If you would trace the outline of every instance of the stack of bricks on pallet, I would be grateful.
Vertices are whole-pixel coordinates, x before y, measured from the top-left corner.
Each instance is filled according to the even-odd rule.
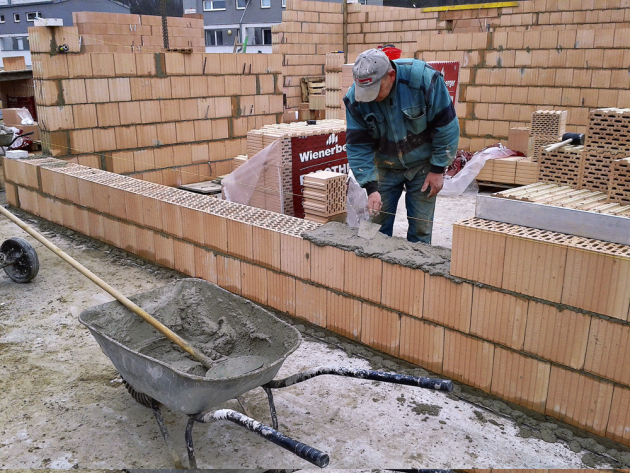
[[[304,177],[303,186],[304,186],[303,193],[304,198],[303,205],[305,213],[305,219],[319,223],[326,223],[335,219],[339,216],[346,213],[347,184],[346,185],[347,176],[346,174],[327,171],[318,171]]]
[[[630,157],[628,158],[613,161],[611,169],[610,184],[608,193],[609,197],[609,202],[614,202],[622,204],[630,204]]]
[[[73,22],[82,38],[83,48],[82,52],[155,52],[164,51],[162,19],[160,16],[90,12],[73,12]],[[205,52],[205,33],[203,19],[168,17],[167,24],[169,43],[169,49],[189,49],[195,52]]]
[[[248,160],[248,156],[246,155],[239,155],[235,157],[234,156],[232,171],[236,170],[238,168]]]
[[[326,55],[325,74],[326,98],[326,119],[345,119],[345,112],[342,112],[341,106],[342,102],[341,84],[342,68],[344,62],[345,54],[333,52]]]
[[[584,146],[577,146],[567,145],[548,152],[543,148],[538,159],[539,169],[538,181],[549,183],[555,183],[566,184],[578,188],[580,181],[579,177],[581,162],[584,151]]]
[[[565,132],[566,127],[567,111],[538,110],[533,113],[530,130],[530,136],[533,137],[533,158],[535,162],[540,158],[541,150],[547,146],[561,141],[561,137]]]
[[[291,138],[334,133],[340,133],[345,131],[345,121],[332,119],[319,121],[314,125],[308,125],[304,122],[297,122],[286,124],[269,125],[256,130],[250,130],[247,134],[247,153],[250,159],[265,148],[278,140],[280,146],[274,147],[274,152],[268,151],[259,180],[249,204],[255,207],[264,208],[289,215],[294,215],[292,151]]]
[[[589,121],[584,153],[581,163],[579,179],[581,188],[605,192],[609,190],[611,175],[611,168],[615,160],[630,157],[630,109],[609,108],[592,110],[589,114]]]
[[[82,164],[171,186],[204,181],[231,172],[234,156],[246,154],[246,135],[249,130],[281,122],[283,110],[283,96],[281,90],[282,57],[271,54],[215,54],[170,52],[160,53],[84,53],[50,54],[50,41],[44,41],[52,28],[35,27],[30,32],[32,50],[33,72],[35,80],[35,94],[44,151],[58,157]]]
[[[532,162],[532,157],[508,157],[510,158],[491,159],[487,160],[476,178],[480,183],[492,183],[525,185],[533,183],[537,181],[538,167],[538,163]]]

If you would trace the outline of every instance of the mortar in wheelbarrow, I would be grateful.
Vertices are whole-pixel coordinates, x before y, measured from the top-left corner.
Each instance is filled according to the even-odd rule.
[[[288,356],[299,347],[302,338],[297,330],[261,307],[206,281],[192,278],[177,281],[159,288],[129,298],[208,356],[213,357],[219,354],[231,360],[241,357],[260,357],[258,368],[242,374],[221,372],[219,363],[216,371],[221,376],[214,376],[212,368],[206,377],[206,369],[144,321],[116,301],[89,308],[80,314],[79,321],[87,327],[121,375],[136,391],[147,395],[173,410],[187,414],[195,414],[206,411],[272,380]]]

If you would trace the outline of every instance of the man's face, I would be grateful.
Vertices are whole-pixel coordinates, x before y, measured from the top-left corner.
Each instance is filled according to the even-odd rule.
[[[392,88],[395,81],[396,73],[394,70],[390,70],[381,80],[380,85],[380,89],[379,94],[375,100],[376,102],[380,102],[384,100],[390,93]]]

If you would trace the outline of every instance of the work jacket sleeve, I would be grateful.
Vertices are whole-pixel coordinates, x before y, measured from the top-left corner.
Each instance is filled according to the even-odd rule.
[[[440,74],[435,80],[428,103],[427,112],[428,123],[432,130],[432,143],[431,172],[442,173],[446,167],[450,165],[455,158],[458,149],[460,130],[459,125],[454,106],[443,78]]]
[[[366,123],[357,108],[353,100],[353,91],[352,88],[344,99],[346,106],[346,121],[347,125],[346,140],[346,148],[348,161],[354,175],[359,185],[365,188],[369,194],[377,189],[377,180],[378,178],[374,161],[375,143]]]

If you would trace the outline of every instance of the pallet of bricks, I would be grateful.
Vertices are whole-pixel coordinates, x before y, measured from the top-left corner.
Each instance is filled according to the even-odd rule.
[[[328,171],[318,171],[304,177],[303,204],[305,215],[304,219],[319,223],[326,223],[332,221],[338,221],[345,222],[346,212],[347,182],[347,174],[339,173]]]
[[[83,47],[82,52],[158,52],[164,50],[162,19],[158,16],[91,12],[73,12],[73,24],[77,29],[82,38]],[[167,17],[168,36],[170,49],[185,49],[194,52],[205,52],[205,36],[203,19]]]
[[[170,186],[200,182],[232,172],[233,157],[245,154],[247,131],[282,121],[283,97],[280,87],[282,83],[282,57],[271,54],[220,54],[165,52],[80,53],[77,27],[50,28],[36,27],[29,30],[37,108],[44,152],[65,160]],[[69,53],[53,54],[50,43],[69,44]]]
[[[343,107],[342,96],[342,82],[341,84],[342,69],[345,55],[342,53],[333,52],[326,55],[325,74],[326,96],[326,118],[331,119],[345,119],[345,110],[341,108]]]

